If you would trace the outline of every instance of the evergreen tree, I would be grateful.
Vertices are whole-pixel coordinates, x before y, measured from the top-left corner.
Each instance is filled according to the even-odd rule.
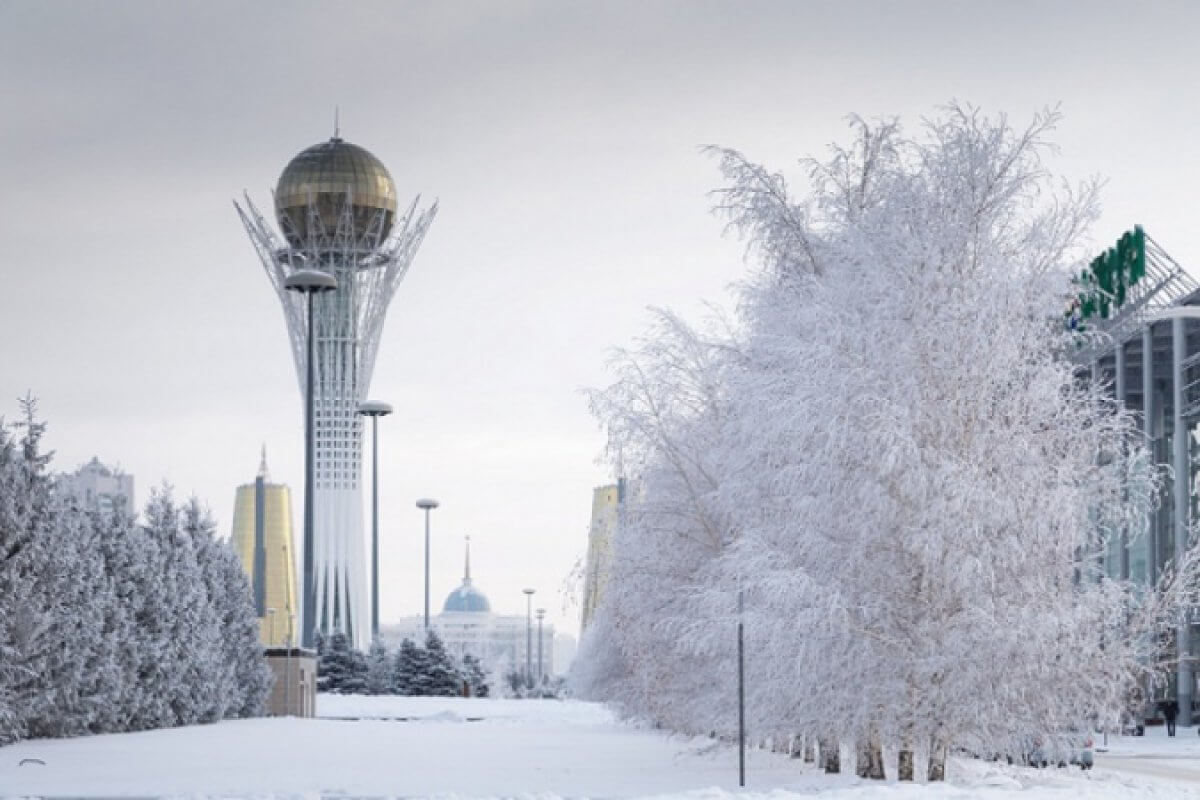
[[[440,638],[432,628],[427,632],[425,645],[426,661],[424,671],[418,675],[414,682],[415,694],[426,696],[457,696],[461,694],[463,680],[453,659],[446,651]]]
[[[136,611],[141,601],[137,594],[145,554],[135,547],[143,538],[127,508],[120,504],[112,513],[96,519],[96,546],[103,561],[111,601],[105,608],[102,643],[113,651],[113,658],[106,682],[106,691],[109,701],[99,707],[93,729],[96,733],[130,730],[143,701],[144,688],[138,678],[142,644],[137,626]]]
[[[372,643],[366,657],[366,693],[373,695],[393,694],[393,660],[384,642],[377,638]]]
[[[210,679],[217,684],[221,717],[242,717],[260,715],[271,684],[271,673],[263,657],[258,623],[248,580],[235,554],[227,543],[215,539],[215,523],[194,497],[185,509],[184,528],[193,537],[198,561],[203,575],[212,611],[215,616],[220,646]]]
[[[362,676],[356,676],[357,667],[354,656],[354,651],[346,634],[341,632],[335,632],[326,639],[324,648],[319,657],[318,670],[318,691],[336,693],[354,693]]]
[[[411,639],[405,638],[402,642],[395,656],[392,680],[392,692],[401,695],[417,695],[417,677],[425,672],[426,655],[424,650],[416,646]]]
[[[52,737],[78,735],[91,729],[97,708],[108,701],[105,682],[114,656],[101,640],[106,605],[111,602],[102,558],[94,543],[94,520],[87,514],[54,505],[51,511],[54,527],[54,558],[48,561],[38,576],[39,592],[44,598],[53,598],[55,612],[49,617],[43,640],[49,645],[42,658],[37,680],[38,696],[27,706],[26,735],[33,737]]]
[[[184,529],[181,510],[174,502],[169,485],[154,491],[146,508],[147,529],[159,546],[159,562],[164,582],[163,605],[158,611],[165,616],[162,646],[164,689],[173,724],[192,724],[217,718],[221,687],[213,678],[220,652],[219,634],[197,559],[193,537]]]
[[[486,697],[490,694],[486,674],[479,659],[469,653],[465,653],[462,660],[462,677],[469,685],[471,697]]]
[[[0,677],[4,682],[0,697],[0,745],[24,736],[28,719],[39,716],[45,703],[39,680],[53,647],[48,632],[57,609],[53,596],[47,596],[44,582],[38,578],[49,569],[53,559],[48,547],[52,531],[49,484],[45,474],[46,457],[39,453],[39,443],[45,427],[34,420],[35,408],[32,400],[26,399],[24,433],[18,441],[6,427],[0,426],[0,656]]]
[[[213,538],[214,525],[195,500],[180,512],[167,489],[153,492],[146,511],[146,526],[137,526],[125,507],[109,513],[85,512],[73,498],[58,496],[46,470],[50,458],[39,451],[45,425],[36,420],[33,401],[24,402],[25,420],[17,426],[0,425],[0,745],[25,736],[67,736],[91,732],[137,730],[261,713],[270,675],[263,659],[248,584],[233,551]]]

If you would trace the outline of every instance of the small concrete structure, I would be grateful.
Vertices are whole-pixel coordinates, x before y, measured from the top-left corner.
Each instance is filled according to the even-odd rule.
[[[292,716],[315,717],[316,695],[317,655],[315,650],[296,648],[266,648],[265,656],[274,676],[273,686],[267,702],[267,713],[272,716]]]

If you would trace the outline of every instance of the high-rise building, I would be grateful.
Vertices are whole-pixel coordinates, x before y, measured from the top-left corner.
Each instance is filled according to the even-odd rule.
[[[89,462],[83,465],[74,473],[64,473],[59,476],[58,483],[59,491],[65,495],[74,497],[80,508],[90,511],[109,513],[120,503],[131,513],[135,512],[134,499],[134,482],[132,476],[113,469],[100,462],[97,457],[93,457]]]
[[[275,190],[275,214],[281,237],[247,197],[238,212],[281,303],[292,346],[303,403],[306,389],[308,323],[304,298],[284,288],[287,277],[301,269],[322,271],[337,279],[337,289],[314,297],[315,384],[314,395],[315,478],[313,531],[306,532],[302,592],[301,635],[307,646],[315,633],[346,632],[358,647],[366,648],[371,630],[368,577],[364,543],[361,473],[362,425],[356,409],[366,398],[387,309],[435,215],[437,204],[418,210],[419,196],[400,214],[394,181],[385,166],[369,151],[345,141],[336,135],[328,141],[303,150],[285,167]]]
[[[260,638],[265,647],[295,646],[297,642],[296,620],[298,615],[291,502],[289,486],[271,482],[267,467],[264,447],[258,473],[254,482],[241,485],[236,490],[232,536],[232,544],[241,561],[251,583],[256,610],[260,625]]]
[[[588,547],[585,564],[584,587],[581,614],[581,633],[588,627],[602,598],[609,577],[612,557],[612,548],[620,517],[620,508],[624,498],[625,484],[623,478],[619,482],[594,488],[591,518],[588,536]]]

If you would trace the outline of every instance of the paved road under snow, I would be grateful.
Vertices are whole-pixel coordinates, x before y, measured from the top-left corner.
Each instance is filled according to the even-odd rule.
[[[1129,756],[1102,754],[1097,754],[1096,763],[1100,768],[1161,778],[1200,783],[1200,761],[1188,756],[1152,756],[1135,755]]]
[[[736,750],[708,739],[686,739],[624,724],[600,706],[578,702],[487,700],[483,699],[320,697],[317,706],[326,719],[267,718],[126,734],[24,742],[0,748],[0,799],[21,797],[233,799],[439,797],[634,798],[724,800],[737,793]],[[859,781],[851,774],[829,776],[788,757],[754,749],[748,757],[748,791],[777,800],[941,800],[1200,800],[1200,736],[1186,740],[1116,741],[1111,752],[1100,755],[1098,770],[1036,770],[956,758],[951,764],[947,784],[930,785]]]

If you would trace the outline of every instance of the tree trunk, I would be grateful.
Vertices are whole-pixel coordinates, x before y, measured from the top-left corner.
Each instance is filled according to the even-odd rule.
[[[928,781],[932,782],[945,780],[946,745],[939,739],[934,739],[931,743],[929,756],[928,777]]]
[[[898,751],[898,781],[914,781],[914,754],[911,747],[906,747]]]
[[[855,772],[857,777],[862,778],[868,778],[870,770],[870,746],[868,740],[861,737],[855,741]]]
[[[840,773],[840,756],[838,743],[834,740],[824,739],[820,739],[819,746],[821,755],[822,767],[827,774],[833,774]]]
[[[790,750],[790,754],[793,759],[805,758],[805,760],[809,760],[805,740],[804,734],[795,734],[792,738]]]
[[[871,737],[866,737],[856,742],[856,773],[858,777],[877,780],[885,779],[882,750],[881,745]]]
[[[803,749],[804,753],[804,761],[807,763],[814,763],[818,746],[815,741],[810,740],[806,738],[804,741],[804,745]]]

